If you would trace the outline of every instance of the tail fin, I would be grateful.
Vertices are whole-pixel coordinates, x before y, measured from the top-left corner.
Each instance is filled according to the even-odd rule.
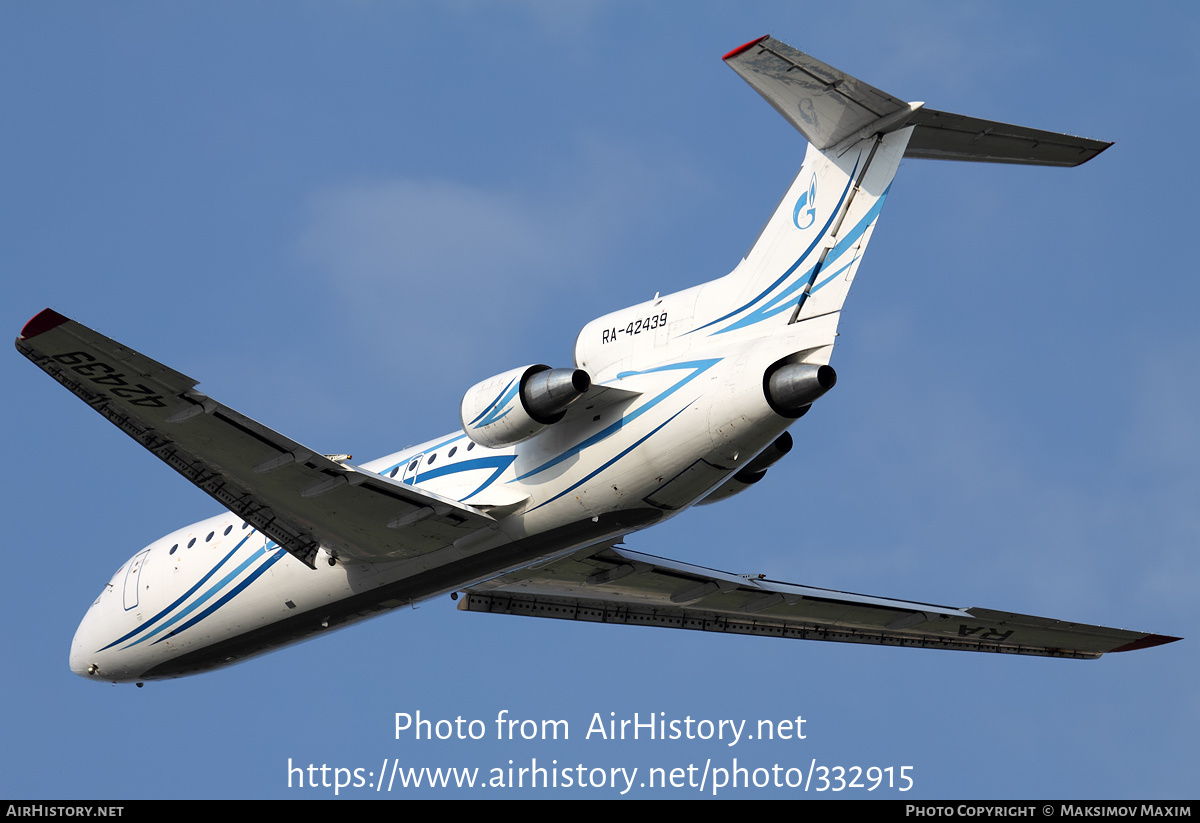
[[[923,104],[905,102],[769,37],[762,37],[726,54],[725,61],[819,150],[836,150],[873,134],[894,131],[910,125],[915,128],[904,156],[931,159],[944,159],[1073,167],[1084,163],[1109,147],[1111,143],[958,115],[924,108]]]
[[[907,103],[766,36],[727,53],[724,60],[810,142],[800,172],[744,260],[730,275],[709,285],[698,302],[693,335],[712,336],[736,332],[758,334],[780,325],[836,314],[842,306],[900,161],[905,157],[1064,166],[1079,165],[1109,147],[1109,143],[959,116],[924,108],[923,103]],[[836,316],[822,327],[823,346],[832,345]]]

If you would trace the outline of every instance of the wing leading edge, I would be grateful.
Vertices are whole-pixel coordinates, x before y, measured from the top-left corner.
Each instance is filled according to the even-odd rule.
[[[462,610],[630,625],[637,625],[786,638],[1085,659],[1095,659],[1108,652],[1128,651],[1172,642],[1181,638],[1136,632],[978,608],[962,609],[869,596],[772,581],[760,576],[739,576],[613,547],[587,549],[544,565],[513,572],[468,589],[457,607]]]
[[[442,549],[497,522],[481,510],[324,456],[196,391],[194,380],[47,308],[27,323],[16,343],[17,350],[165,463],[312,568],[320,547],[367,562],[412,558]]]

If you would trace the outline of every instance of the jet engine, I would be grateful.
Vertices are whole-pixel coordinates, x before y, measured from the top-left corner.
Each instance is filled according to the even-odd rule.
[[[545,427],[561,420],[570,404],[587,392],[591,385],[591,377],[582,369],[552,369],[545,365],[531,365],[512,370],[480,382],[466,392],[461,405],[461,419],[464,432],[478,445],[493,448],[518,443],[533,437]]]
[[[764,379],[764,393],[769,404],[774,411],[784,417],[799,418],[805,414],[813,402],[824,394],[836,384],[837,374],[831,366],[804,363],[782,362],[767,370]]]
[[[785,432],[756,457],[702,500],[698,505],[706,505],[721,501],[741,492],[758,482],[765,476],[767,469],[789,452],[793,446],[793,438],[789,432]]]

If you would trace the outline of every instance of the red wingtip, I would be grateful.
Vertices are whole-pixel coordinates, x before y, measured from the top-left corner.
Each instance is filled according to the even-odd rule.
[[[1120,652],[1131,651],[1166,644],[1180,640],[1183,638],[1153,634],[1149,634],[1142,638],[1111,650],[1114,652]]]
[[[741,46],[727,53],[722,59],[724,60],[728,60],[743,52],[757,44],[769,38],[769,35],[764,35]]]
[[[20,335],[22,339],[29,339],[48,331],[68,321],[68,319],[50,308],[46,308],[27,322]]]

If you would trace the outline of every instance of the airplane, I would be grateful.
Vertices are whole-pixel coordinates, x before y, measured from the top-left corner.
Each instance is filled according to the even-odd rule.
[[[1174,642],[1177,638],[978,608],[960,608],[856,594],[709,569],[632,550],[624,540],[695,505],[717,503],[752,488],[793,446],[789,430],[838,380],[830,363],[842,308],[902,158],[1074,167],[1096,157],[1110,143],[957,115],[898,99],[768,36],[737,47],[722,59],[809,141],[800,170],[745,257],[725,277],[607,314],[585,325],[575,343],[574,366],[523,365],[484,380],[465,391],[455,432],[363,464],[303,445],[197,391],[197,381],[48,308],[29,320],[15,343],[23,355],[221,505],[226,513],[178,529],[137,552],[116,572],[87,611],[72,641],[68,665],[78,675],[101,682],[142,682],[207,672],[405,606],[450,594],[460,610],[771,637],[1086,659]]]

